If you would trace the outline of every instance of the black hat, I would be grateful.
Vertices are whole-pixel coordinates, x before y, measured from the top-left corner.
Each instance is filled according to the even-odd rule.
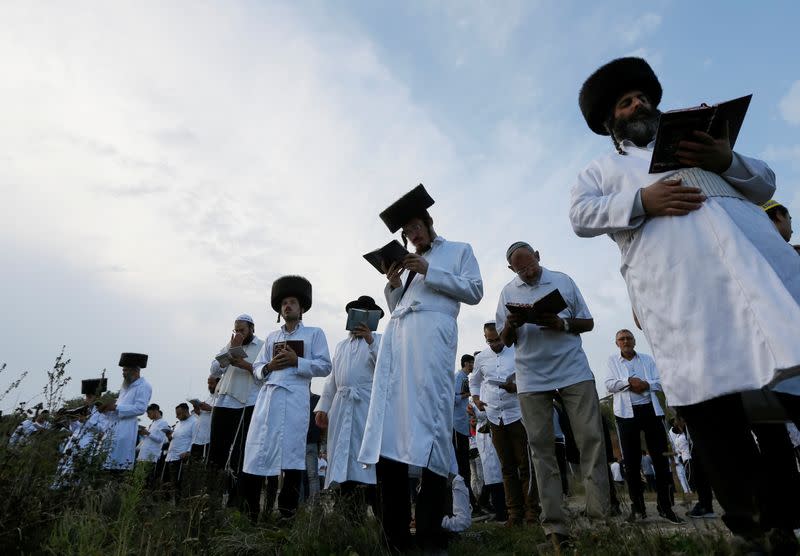
[[[271,307],[279,314],[282,302],[286,297],[296,297],[298,300],[304,312],[308,311],[312,304],[312,287],[310,282],[305,278],[301,276],[290,275],[281,277],[273,282],[271,294]]]
[[[610,135],[604,125],[617,101],[623,94],[636,90],[640,90],[647,95],[653,106],[657,107],[662,97],[662,88],[653,70],[644,59],[635,57],[626,57],[613,60],[595,71],[584,83],[579,94],[579,106],[588,125],[594,132],[600,135]]]
[[[384,315],[384,312],[381,307],[377,305],[372,297],[364,295],[365,296],[361,296],[356,300],[351,301],[345,305],[345,311],[348,312],[352,308],[362,309],[367,310],[380,310],[382,319]]]
[[[419,217],[426,214],[426,209],[433,205],[434,201],[427,192],[421,183],[382,212],[380,213],[380,217],[393,234],[414,217]]]
[[[118,365],[121,367],[136,367],[141,369],[146,368],[148,359],[148,355],[144,354],[134,353],[122,353]]]
[[[92,379],[82,380],[81,387],[81,394],[86,395],[100,395],[107,390],[107,378],[101,378],[99,379]]]

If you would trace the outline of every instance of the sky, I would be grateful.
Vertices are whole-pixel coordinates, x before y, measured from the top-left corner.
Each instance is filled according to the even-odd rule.
[[[579,286],[595,319],[595,330],[583,336],[584,347],[601,387],[616,330],[634,327],[615,244],[608,238],[579,239],[568,221],[569,190],[582,167],[612,148],[610,141],[587,130],[576,99],[583,80],[599,66],[618,56],[639,55],[649,60],[664,87],[663,110],[754,95],[735,150],[767,161],[779,177],[776,198],[800,215],[800,42],[796,29],[800,8],[795,2],[610,1],[601,3],[550,1],[420,1],[19,2],[8,0],[0,3],[0,328],[1,393],[23,370],[30,373],[0,404],[5,412],[20,402],[37,403],[49,369],[64,344],[70,363],[66,397],[78,396],[81,380],[106,372],[114,391],[122,384],[117,359],[123,350],[150,354],[145,375],[153,386],[153,401],[167,408],[204,392],[210,362],[228,338],[236,315],[250,313],[262,338],[278,326],[269,302],[271,283],[282,274],[303,274],[313,283],[313,305],[303,321],[324,328],[331,351],[345,336],[345,302],[366,293],[383,305],[384,279],[360,256],[392,239],[377,214],[420,182],[437,202],[431,209],[437,232],[447,239],[470,242],[481,265],[485,296],[478,306],[461,306],[458,354],[484,349],[482,323],[493,319],[500,290],[513,276],[503,257],[507,246],[520,239],[534,244],[547,268],[568,273]],[[640,333],[640,350],[650,351]]]

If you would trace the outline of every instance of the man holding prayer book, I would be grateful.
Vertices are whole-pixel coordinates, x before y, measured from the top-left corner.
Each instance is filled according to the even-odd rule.
[[[208,460],[213,468],[225,471],[225,489],[228,493],[228,507],[238,506],[242,507],[244,500],[242,473],[245,445],[255,403],[263,381],[254,378],[252,365],[265,342],[255,335],[254,319],[246,313],[235,317],[233,331],[230,339],[211,363],[209,382],[216,381],[216,401],[211,415]]]
[[[257,478],[245,486],[251,519],[257,520],[264,477],[267,477],[267,500],[273,500],[278,488],[279,476],[283,474],[283,483],[278,500],[278,508],[283,518],[293,517],[298,505],[303,472],[306,468],[306,438],[311,410],[309,391],[312,377],[324,377],[330,373],[331,363],[325,334],[320,328],[305,326],[301,318],[312,306],[312,287],[309,281],[300,276],[283,276],[272,283],[271,306],[285,321],[283,326],[269,334],[253,365],[253,374],[256,380],[263,381],[255,406],[246,442],[243,471]]]
[[[375,367],[379,349],[381,335],[374,332],[364,323],[354,325],[347,338],[337,344],[332,361],[332,371],[326,380],[321,397],[315,409],[315,421],[319,427],[328,429],[327,441],[328,467],[325,477],[325,489],[334,483],[338,484],[342,497],[350,500],[359,508],[356,515],[362,515],[363,501],[358,499],[358,485],[369,485],[371,493],[367,495],[369,502],[373,503],[376,480],[374,466],[363,466],[357,459],[361,446],[366,422]],[[345,308],[349,315],[355,311],[377,311],[381,318],[384,313],[371,296],[364,295],[348,303]]]
[[[384,290],[392,316],[381,339],[364,438],[358,460],[376,469],[380,509],[378,513],[390,546],[400,550],[409,549],[411,512],[407,483],[409,464],[422,468],[421,484],[416,505],[416,542],[423,548],[441,549],[447,546],[447,534],[441,529],[448,476],[451,469],[454,377],[452,370],[455,363],[457,343],[457,319],[461,303],[477,304],[483,296],[483,284],[478,264],[469,244],[448,241],[436,234],[428,208],[435,203],[421,184],[380,214],[392,234],[402,229],[402,238],[413,245],[415,252],[386,268],[388,282]]]
[[[771,443],[763,442],[757,447],[751,433],[758,399],[780,421],[781,406],[798,407],[798,380],[790,378],[800,370],[800,259],[778,234],[758,204],[768,201],[775,191],[775,175],[764,162],[732,151],[727,124],[716,137],[696,129],[679,142],[675,156],[683,168],[675,172],[647,174],[659,125],[660,82],[646,61],[639,58],[619,58],[599,68],[582,84],[579,106],[591,131],[611,137],[615,150],[592,161],[580,174],[572,190],[570,216],[576,234],[585,238],[607,233],[621,250],[621,269],[633,308],[658,362],[663,389],[672,406],[678,406],[689,427],[701,462],[724,509],[726,525],[754,549],[763,550],[765,532],[775,527],[777,536],[795,541],[789,523],[768,523],[763,507],[786,521],[795,511],[797,497],[792,490],[759,486],[772,472],[754,476],[750,471],[780,464],[786,454],[770,453]],[[779,393],[780,402],[770,401],[769,386]]]
[[[590,517],[603,518],[609,511],[609,489],[605,449],[598,398],[593,374],[583,349],[580,334],[593,329],[594,321],[577,286],[568,275],[541,267],[538,254],[528,243],[520,241],[509,246],[506,256],[509,267],[516,275],[502,290],[496,311],[496,326],[506,346],[516,345],[516,383],[523,422],[533,457],[534,468],[542,509],[540,517],[543,528],[550,542],[562,546],[569,545],[570,539],[562,504],[562,485],[554,447],[553,400],[557,390],[560,394],[580,453],[580,464],[586,490],[586,512]],[[562,300],[562,305],[546,304],[556,308],[563,307],[558,313],[542,312],[512,312],[508,305],[529,305],[546,296],[551,300],[557,290]]]

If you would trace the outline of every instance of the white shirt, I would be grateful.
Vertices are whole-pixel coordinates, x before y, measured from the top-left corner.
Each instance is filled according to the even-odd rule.
[[[470,376],[469,382],[471,395],[478,395],[480,400],[486,404],[485,410],[488,420],[495,425],[510,424],[521,419],[521,411],[518,396],[514,393],[510,393],[499,387],[498,384],[507,382],[509,377],[516,372],[515,359],[515,348],[511,347],[504,347],[500,353],[496,353],[488,347],[476,355],[474,369]]]
[[[615,416],[623,418],[632,418],[633,414],[634,396],[641,402],[653,404],[655,415],[660,416],[665,415],[655,392],[661,389],[660,377],[653,358],[646,354],[636,352],[632,360],[628,361],[619,353],[610,356],[608,360],[607,373],[605,384],[608,392],[613,394],[613,407]],[[628,380],[632,375],[647,381],[650,385],[650,389],[644,396],[640,396],[630,391]]]
[[[614,482],[623,482],[624,480],[621,471],[621,466],[619,462],[614,461],[610,465],[612,476]]]
[[[328,463],[325,459],[320,457],[319,459],[318,457],[318,476],[324,478],[326,474],[327,468],[328,470]]]
[[[685,463],[691,459],[691,450],[689,442],[685,433],[676,433],[670,428],[668,432],[669,437],[674,449],[675,453],[680,457],[681,463]]]
[[[261,380],[256,379],[251,372],[231,365],[221,366],[216,359],[211,362],[210,375],[221,379],[217,387],[219,389],[225,374],[231,372],[246,375],[251,384],[246,402],[241,402],[231,395],[222,393],[218,394],[215,407],[219,407],[233,409],[240,409],[254,405],[258,396],[262,384]],[[254,335],[252,340],[249,344],[241,346],[245,349],[246,355],[245,360],[253,365],[264,343],[263,340]],[[230,348],[230,343],[221,349],[226,350]]]
[[[174,429],[172,435],[172,439],[169,446],[165,460],[167,462],[179,460],[181,454],[191,452],[192,438],[194,434],[194,430],[197,423],[197,419],[192,413],[186,420],[179,420]]]
[[[462,369],[455,371],[455,395],[454,402],[453,429],[460,434],[467,436],[470,434],[469,417],[467,413],[467,407],[469,403],[469,397],[462,397],[462,388],[466,385],[468,390],[469,380],[469,375]]]
[[[200,410],[200,414],[194,414],[197,419],[197,424],[192,442],[192,444],[201,445],[207,445],[210,441],[210,432],[212,413],[211,411]],[[214,406],[215,396],[209,395],[203,402],[213,407]]]
[[[679,170],[685,183],[719,183],[720,178],[748,199],[731,196],[708,196],[700,209],[678,217],[649,217],[635,213],[640,189],[674,173],[648,174],[653,144],[641,149],[624,140],[625,156],[612,152],[591,162],[579,175],[571,195],[570,220],[577,235],[587,238],[607,233],[617,244],[621,253],[621,272],[634,310],[658,362],[664,391],[672,406],[691,405],[726,394],[759,388],[783,377],[780,372],[800,366],[800,343],[796,337],[800,326],[800,257],[777,233],[765,213],[757,204],[769,200],[775,192],[775,175],[764,162],[734,153],[731,167],[720,176],[697,169]]]
[[[157,462],[160,458],[163,446],[168,440],[166,433],[171,428],[164,419],[159,418],[151,422],[148,428],[149,435],[143,435],[139,445],[139,449],[137,457],[137,461],[142,461]]]
[[[543,328],[533,324],[524,324],[516,330],[516,351],[517,385],[519,393],[550,391],[595,379],[583,350],[580,335]],[[509,303],[531,303],[558,288],[568,307],[558,315],[563,318],[592,319],[591,314],[578,288],[571,278],[565,274],[542,267],[538,284],[528,285],[517,275],[502,290],[496,311],[496,325],[498,332],[504,328],[508,311],[505,305]]]

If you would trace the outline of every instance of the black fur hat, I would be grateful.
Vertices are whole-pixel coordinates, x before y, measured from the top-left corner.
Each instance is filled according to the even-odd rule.
[[[298,300],[304,312],[308,311],[312,304],[312,287],[310,282],[302,276],[290,275],[281,277],[273,282],[271,294],[271,306],[276,312],[280,314],[281,306],[283,299],[287,297],[296,297]]]
[[[95,395],[99,396],[107,390],[107,378],[101,378],[99,379],[92,379],[82,380],[81,389],[81,394],[86,395]]]
[[[380,213],[380,217],[393,234],[413,218],[425,215],[428,208],[434,204],[434,201],[427,192],[423,184],[420,184],[413,189]]]
[[[657,77],[649,65],[644,59],[635,57],[626,57],[613,60],[595,71],[584,83],[579,94],[579,106],[588,125],[597,135],[610,135],[604,125],[620,96],[635,90],[640,90],[646,94],[655,109],[662,99],[662,88]]]
[[[120,357],[119,364],[117,364],[121,367],[136,367],[141,369],[146,368],[148,359],[148,355],[144,354],[134,353],[122,353]]]

